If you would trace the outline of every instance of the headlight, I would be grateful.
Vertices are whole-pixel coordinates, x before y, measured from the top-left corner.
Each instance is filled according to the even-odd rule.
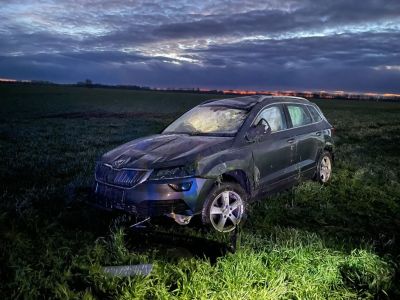
[[[193,165],[190,165],[186,166],[182,166],[170,168],[155,169],[150,176],[149,179],[157,180],[164,179],[171,179],[188,177],[196,175],[195,174],[195,166]]]

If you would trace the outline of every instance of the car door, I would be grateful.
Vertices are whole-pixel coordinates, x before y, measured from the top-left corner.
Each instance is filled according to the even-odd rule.
[[[298,104],[286,104],[287,114],[290,119],[290,123],[292,127],[291,131],[292,133],[291,137],[297,141],[295,160],[295,170],[299,175],[314,168],[316,164],[316,160],[320,146],[320,138],[321,132],[317,128],[313,119],[308,110],[306,105]]]
[[[295,162],[296,144],[295,139],[290,138],[287,128],[287,120],[282,105],[270,105],[260,110],[252,125],[256,125],[263,119],[267,121],[271,129],[271,133],[267,135],[256,143],[253,147],[253,156],[255,168],[258,173],[259,184],[258,189],[262,192],[267,192],[276,188],[279,184],[282,181],[290,176],[290,170]]]

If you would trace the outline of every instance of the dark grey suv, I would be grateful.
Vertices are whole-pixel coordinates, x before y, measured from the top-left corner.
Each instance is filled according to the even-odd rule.
[[[180,224],[188,224],[193,216],[199,214],[205,224],[209,224],[219,232],[228,232],[234,229],[243,218],[248,201],[264,196],[291,186],[303,178],[313,178],[325,183],[331,178],[333,151],[332,127],[316,105],[303,98],[290,97],[250,96],[236,98],[209,100],[195,107],[170,124],[162,133],[134,140],[123,145],[103,155],[96,165],[93,204],[107,210],[121,210],[144,218],[165,215],[171,217]]]

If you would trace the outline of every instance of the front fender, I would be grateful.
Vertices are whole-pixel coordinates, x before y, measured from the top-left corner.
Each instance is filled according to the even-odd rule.
[[[224,174],[239,170],[244,172],[249,182],[250,190],[250,194],[254,188],[254,181],[256,170],[254,170],[254,164],[252,152],[250,149],[246,149],[234,150],[230,149],[221,153],[218,153],[208,157],[204,158],[198,162],[198,169],[200,177],[218,179]]]

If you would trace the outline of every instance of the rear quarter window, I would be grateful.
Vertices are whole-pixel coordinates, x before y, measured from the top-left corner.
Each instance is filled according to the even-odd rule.
[[[299,105],[294,105],[289,104],[287,107],[292,123],[293,127],[297,127],[302,126],[313,123],[313,121],[310,114],[308,110],[305,106]]]
[[[315,107],[311,106],[308,106],[308,109],[311,115],[314,122],[318,122],[322,120],[322,117],[321,116]]]

